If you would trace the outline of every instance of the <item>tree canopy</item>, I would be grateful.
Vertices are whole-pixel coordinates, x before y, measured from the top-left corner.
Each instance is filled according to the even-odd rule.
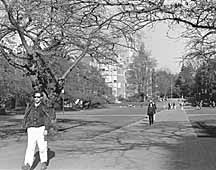
[[[1,52],[11,65],[24,71],[27,75],[31,77],[33,89],[37,90],[40,89],[46,93],[47,97],[55,99],[61,92],[66,77],[80,60],[85,56],[93,57],[98,60],[104,59],[116,61],[117,55],[115,52],[115,45],[120,45],[118,39],[123,37],[128,40],[130,39],[130,35],[134,30],[130,29],[130,25],[124,16],[124,12],[120,11],[114,3],[114,6],[105,1],[68,1],[62,0],[56,1],[52,0],[48,1],[34,1],[28,0],[24,1],[20,0],[1,0],[1,23],[0,28],[1,32],[0,37],[1,42],[0,47]],[[51,67],[52,63],[60,58],[65,58],[72,63],[62,75],[57,77]]]
[[[195,72],[193,67],[192,64],[188,63],[188,64],[182,66],[181,70],[175,82],[175,86],[176,92],[177,93],[179,97],[188,97],[193,95],[194,83],[195,83],[194,78],[194,74]]]
[[[35,90],[39,89],[45,92],[49,98],[55,101],[63,88],[66,77],[82,58],[87,56],[92,57],[100,62],[106,60],[117,61],[118,55],[116,49],[120,46],[126,46],[132,48],[131,43],[133,43],[133,34],[138,30],[159,21],[169,21],[171,25],[182,23],[186,25],[186,35],[192,35],[190,38],[193,51],[188,55],[184,57],[187,59],[198,58],[203,60],[207,58],[215,59],[215,34],[216,26],[215,24],[216,2],[211,0],[151,0],[138,0],[134,1],[122,0],[100,0],[36,0],[1,0],[0,3],[0,52],[7,60],[11,65],[22,70],[25,74],[31,78],[32,85]],[[70,64],[64,73],[60,76],[56,76],[51,65],[60,58],[68,59]],[[122,43],[122,37],[126,42],[128,43]]]
[[[148,87],[151,87],[152,85],[152,75],[157,64],[155,59],[152,57],[151,57],[149,52],[145,49],[144,42],[142,42],[139,44],[138,51],[132,55],[133,61],[128,65],[128,69],[126,72],[126,78],[128,85],[128,89],[132,88],[132,91],[134,91],[134,86],[139,96],[145,97],[149,95],[151,95],[152,91],[150,92],[149,93]]]

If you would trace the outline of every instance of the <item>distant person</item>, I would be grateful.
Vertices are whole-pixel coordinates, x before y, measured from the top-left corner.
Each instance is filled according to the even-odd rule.
[[[175,102],[173,102],[172,107],[174,109],[176,109],[176,105]]]
[[[203,100],[201,100],[199,104],[199,108],[200,110],[203,106]]]
[[[168,102],[168,110],[172,109],[171,108],[171,104],[172,103]]]
[[[184,110],[184,102],[182,101],[181,100],[180,105],[181,110]]]
[[[149,118],[149,125],[152,125],[154,122],[154,116],[156,113],[156,108],[157,110],[156,104],[152,101],[154,100],[150,100],[149,105],[148,103],[147,114]]]
[[[215,101],[213,99],[212,103],[212,107],[215,108]]]
[[[32,165],[33,165],[36,144],[38,145],[41,164],[41,170],[46,170],[47,168],[48,155],[47,150],[47,140],[48,130],[51,124],[55,119],[55,113],[48,109],[46,105],[42,102],[43,96],[44,95],[40,92],[35,92],[34,95],[34,102],[28,107],[26,109],[24,117],[24,122],[23,126],[25,127],[27,131],[28,141],[25,155],[24,164],[22,167],[22,170],[30,170]]]

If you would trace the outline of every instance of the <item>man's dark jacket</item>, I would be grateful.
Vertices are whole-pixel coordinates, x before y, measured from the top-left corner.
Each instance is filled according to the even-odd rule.
[[[156,112],[156,108],[157,110],[156,105],[156,104],[152,102],[150,102],[148,106],[147,113],[147,115],[154,115]]]
[[[39,106],[36,107],[34,103],[33,103],[28,107],[26,108],[24,118],[23,124],[24,128],[34,127],[38,127],[45,126],[45,129],[48,130],[52,125],[53,120],[57,119],[56,118],[56,115],[54,110],[50,108],[47,107],[44,103],[40,103]]]

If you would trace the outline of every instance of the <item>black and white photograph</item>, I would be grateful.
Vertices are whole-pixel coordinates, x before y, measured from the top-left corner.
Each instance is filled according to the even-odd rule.
[[[216,0],[211,0],[0,0],[0,170],[216,170],[216,165],[216,39]]]

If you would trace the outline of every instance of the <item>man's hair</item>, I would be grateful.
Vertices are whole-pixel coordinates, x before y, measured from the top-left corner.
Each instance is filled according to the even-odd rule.
[[[42,97],[43,97],[43,93],[40,91],[35,91],[33,92],[33,96],[34,98],[35,94],[39,93],[41,96]]]

